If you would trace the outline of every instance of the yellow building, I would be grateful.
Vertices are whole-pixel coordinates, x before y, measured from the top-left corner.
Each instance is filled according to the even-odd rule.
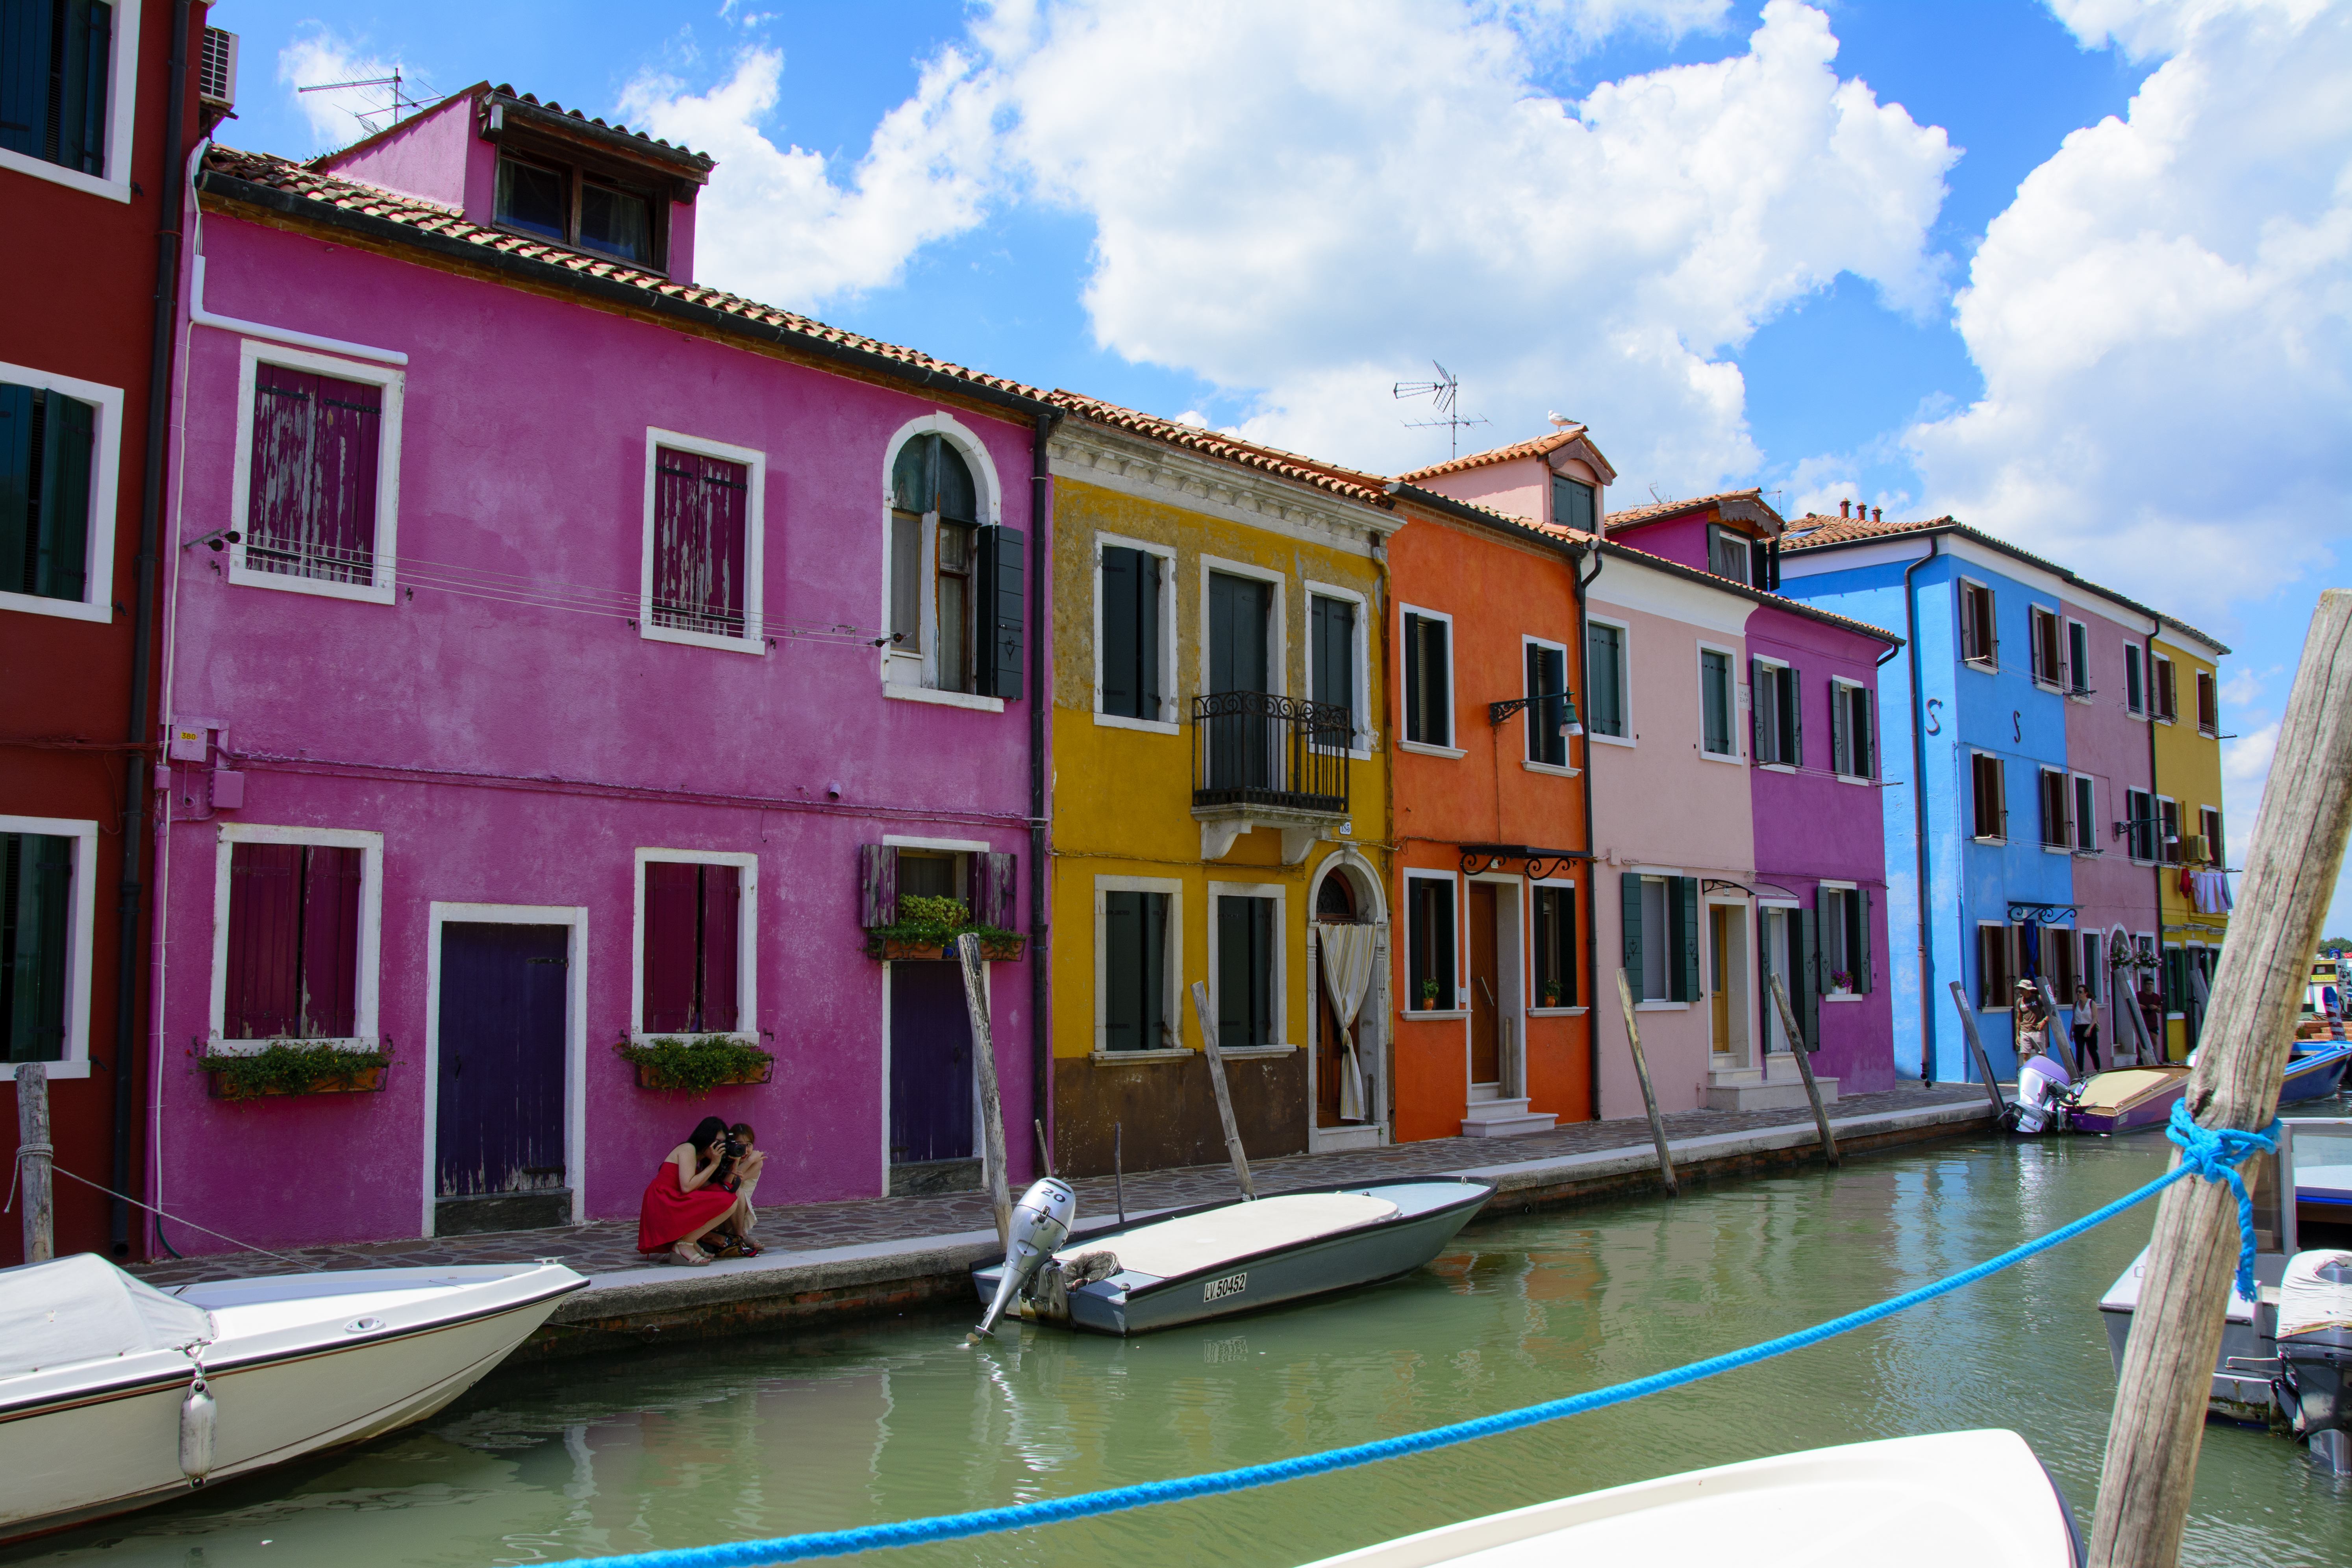
[[[2217,875],[2229,864],[2222,795],[2218,661],[2231,650],[2177,620],[2160,616],[2147,649],[2146,709],[2152,731],[2152,759],[2160,862],[2157,868],[2162,963],[2158,981],[2165,1002],[2167,1055],[2180,1060],[2197,1044],[2210,984],[2228,928],[2226,877]]]
[[[1068,413],[1050,440],[1055,492],[1051,955],[1056,1168],[1067,1175],[1109,1172],[1116,1138],[1127,1170],[1219,1162],[1224,1148],[1190,988],[1204,982],[1246,1151],[1254,1156],[1374,1145],[1388,1139],[1390,1089],[1387,971],[1390,784],[1378,717],[1385,710],[1385,541],[1397,526],[1378,480],[1066,394],[1055,395]],[[1330,992],[1359,987],[1351,1052]]]

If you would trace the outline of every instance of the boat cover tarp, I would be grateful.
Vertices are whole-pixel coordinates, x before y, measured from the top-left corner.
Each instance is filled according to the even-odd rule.
[[[90,1360],[186,1345],[215,1337],[213,1319],[207,1310],[159,1291],[93,1254],[80,1254],[47,1262],[0,1269],[0,1377]]]
[[[2279,1288],[2276,1335],[2278,1339],[2334,1330],[2352,1330],[2352,1251],[2315,1250],[2298,1253],[2288,1264]]]
[[[1066,1249],[1063,1258],[1108,1247],[1124,1269],[1164,1279],[1390,1218],[1401,1211],[1395,1203],[1366,1194],[1328,1193],[1278,1195],[1143,1226],[1119,1235]]]
[[[2183,1068],[2118,1068],[2096,1074],[2085,1081],[2077,1098],[2082,1110],[2103,1111],[2119,1110],[2139,1103],[2153,1093],[2183,1085],[2187,1074]]]

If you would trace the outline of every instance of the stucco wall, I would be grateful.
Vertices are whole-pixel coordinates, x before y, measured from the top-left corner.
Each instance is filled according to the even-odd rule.
[[[2086,932],[2139,934],[2156,931],[2156,872],[2147,863],[2132,860],[2129,837],[2116,837],[2113,826],[2129,817],[2126,790],[2151,788],[2151,748],[2148,721],[2129,711],[2126,699],[2125,647],[2128,641],[2145,647],[2146,618],[2137,617],[2136,632],[2098,605],[2069,600],[2064,613],[2085,627],[2089,656],[2081,683],[2092,689],[2088,697],[2070,697],[2066,708],[2069,773],[2091,777],[2096,804],[2092,826],[2095,854],[2077,854],[2073,870],[2078,935]],[[2103,967],[2097,977],[2100,1059],[2137,1044],[2128,1021],[2115,1010],[2118,995],[2128,1005],[2131,973],[2118,991],[2116,973]]]
[[[2219,667],[2196,645],[2167,628],[2155,638],[2153,652],[2174,662],[2179,717],[2173,721],[2151,721],[2154,736],[2156,795],[2179,802],[2182,837],[2197,834],[2200,808],[2222,809],[2221,748],[2218,739],[2200,731],[2196,704],[2196,677],[2200,672],[2216,674]],[[2200,913],[2180,887],[2181,865],[2166,865],[2158,875],[2163,946],[2203,950],[2217,949],[2227,932],[2227,916]],[[2168,1017],[2167,1030],[2171,1056],[2181,1060],[2196,1042],[2195,1019],[2187,1009]],[[2231,826],[2224,820],[2224,849],[2231,837],[2251,835],[2252,823]],[[2219,732],[2228,732],[2227,722],[2216,726]]]

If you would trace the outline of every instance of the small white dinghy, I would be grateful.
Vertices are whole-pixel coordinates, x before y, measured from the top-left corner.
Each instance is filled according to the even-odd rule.
[[[2013,1431],[1982,1430],[1877,1441],[1763,1458],[1629,1485],[1473,1520],[1326,1559],[1308,1568],[1425,1568],[1439,1563],[1482,1568],[1555,1568],[1574,1563],[1739,1562],[1746,1568],[1876,1568],[1894,1561],[1911,1568],[2077,1568],[2082,1545],[2068,1504],[2026,1440]]]
[[[381,1434],[432,1415],[499,1364],[585,1279],[550,1263],[341,1271],[196,1283],[167,1294],[88,1254],[0,1270],[0,1542],[157,1502],[191,1488]]]

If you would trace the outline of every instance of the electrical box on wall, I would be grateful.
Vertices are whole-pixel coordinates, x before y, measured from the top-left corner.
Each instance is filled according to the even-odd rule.
[[[238,809],[244,805],[246,778],[244,773],[217,768],[210,775],[209,805],[213,810]]]
[[[182,723],[173,726],[169,745],[169,755],[172,760],[200,763],[206,760],[209,731],[205,726]]]

